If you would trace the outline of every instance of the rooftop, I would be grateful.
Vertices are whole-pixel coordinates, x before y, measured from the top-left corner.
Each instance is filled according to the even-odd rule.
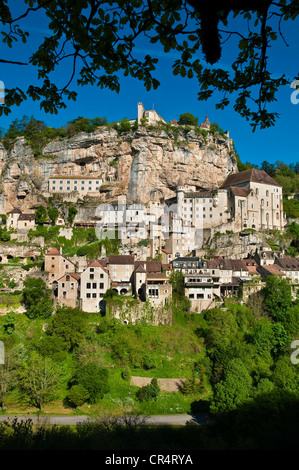
[[[220,188],[223,188],[249,182],[253,182],[266,184],[281,187],[278,183],[263,170],[253,168],[253,169],[242,171],[238,173],[234,174],[228,176],[225,181]]]

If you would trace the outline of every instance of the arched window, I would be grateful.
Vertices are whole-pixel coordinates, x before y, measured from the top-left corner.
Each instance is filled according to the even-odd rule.
[[[269,195],[269,191],[267,189],[266,193],[266,197],[270,196]]]
[[[261,204],[263,207],[264,203],[264,199],[261,199]]]
[[[66,281],[69,281],[70,280],[70,276],[68,274],[66,277]]]
[[[257,196],[258,196],[259,192],[258,188],[257,187],[255,191],[256,195]]]

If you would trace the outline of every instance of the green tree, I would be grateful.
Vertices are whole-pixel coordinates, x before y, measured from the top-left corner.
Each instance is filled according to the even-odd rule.
[[[68,404],[71,406],[76,408],[83,405],[89,398],[89,392],[85,389],[83,385],[79,384],[77,385],[73,385],[69,391],[66,398]]]
[[[49,206],[48,209],[48,214],[50,221],[51,219],[52,225],[56,225],[55,224],[59,216],[59,212],[57,208],[53,206]]]
[[[88,324],[85,313],[78,309],[74,309],[69,307],[58,307],[55,315],[52,319],[47,329],[46,334],[52,337],[58,337],[64,343],[59,343],[66,346],[64,347],[69,351],[73,351],[73,349],[79,346],[84,339],[88,329]]]
[[[16,317],[15,313],[12,311],[8,313],[7,313],[5,317],[5,321],[3,325],[4,330],[7,334],[11,334],[13,333],[15,329]]]
[[[45,207],[43,206],[38,206],[35,213],[35,221],[37,225],[43,225],[47,220],[47,211]]]
[[[291,287],[287,280],[276,276],[269,276],[266,280],[266,285],[262,290],[264,297],[264,304],[267,310],[273,319],[279,321],[283,321],[286,312],[292,305],[292,296]]]
[[[153,378],[149,384],[140,388],[136,393],[136,399],[139,401],[145,401],[156,400],[160,392],[160,388],[159,386],[156,378]]]
[[[214,413],[222,413],[236,409],[241,405],[246,403],[251,398],[253,390],[252,389],[252,379],[249,373],[241,359],[232,359],[229,363],[224,373],[224,378],[214,386],[214,396],[212,400],[210,410]]]
[[[42,357],[37,354],[33,354],[28,363],[24,365],[24,368],[20,378],[20,385],[25,397],[28,399],[29,403],[41,410],[42,410],[44,405],[52,400],[57,394],[58,389],[62,376],[62,370],[51,359]]]
[[[55,113],[66,107],[66,100],[75,100],[78,94],[71,88],[74,81],[80,86],[92,84],[118,92],[120,87],[119,76],[123,74],[141,80],[148,91],[161,85],[154,75],[158,61],[154,54],[146,54],[142,59],[134,47],[139,40],[160,44],[166,54],[174,52],[176,57],[173,62],[173,74],[198,81],[198,100],[206,100],[219,93],[216,108],[222,109],[231,104],[240,115],[251,122],[254,130],[258,126],[264,128],[273,125],[278,115],[270,106],[276,101],[279,88],[290,83],[284,73],[274,74],[272,57],[276,40],[283,38],[281,23],[298,20],[299,7],[292,1],[275,2],[271,0],[262,0],[255,2],[244,0],[241,7],[237,2],[225,3],[216,0],[212,6],[196,0],[170,2],[166,0],[152,0],[143,4],[117,0],[112,4],[108,1],[98,2],[87,0],[83,3],[72,0],[54,0],[50,2],[29,1],[18,2],[19,11],[15,16],[11,2],[4,3],[1,13],[3,44],[10,48],[19,40],[19,55],[25,57],[23,61],[1,59],[2,64],[14,64],[25,69],[28,63],[37,68],[39,81],[23,89],[16,87],[6,90],[5,105],[0,107],[0,112],[8,115],[12,106],[21,104],[27,97],[41,101],[40,106],[46,112]],[[26,30],[26,17],[34,18],[34,14],[44,15],[49,22],[51,33],[38,43],[34,52],[24,44],[30,34]],[[59,87],[51,80],[63,66],[64,75],[68,75],[65,60],[66,55],[70,60],[71,65],[66,83]],[[229,69],[217,63],[228,50],[232,56]],[[242,28],[244,20],[248,23],[248,28]],[[25,58],[30,49],[30,58]],[[16,124],[14,131],[19,131]]]
[[[97,365],[92,363],[88,363],[78,368],[71,382],[75,385],[80,385],[84,387],[87,391],[89,395],[88,400],[89,403],[94,403],[100,399],[102,399],[106,393],[108,393],[110,388],[108,381],[109,375],[107,369],[98,367]]]
[[[198,118],[193,116],[191,113],[184,113],[179,116],[179,121],[177,122],[181,125],[189,125],[198,126]]]
[[[78,212],[78,211],[75,206],[70,206],[68,211],[68,215],[67,220],[70,225],[72,225],[76,215]]]
[[[53,311],[52,294],[51,290],[47,288],[45,281],[41,278],[33,278],[27,277],[24,283],[24,286],[22,294],[22,300],[26,309],[26,313],[28,317],[32,319],[37,318],[46,318],[50,317]]]

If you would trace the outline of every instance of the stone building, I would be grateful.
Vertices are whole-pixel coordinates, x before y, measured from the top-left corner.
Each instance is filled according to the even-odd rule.
[[[127,294],[132,288],[132,277],[134,270],[134,255],[110,255],[107,261],[107,269],[109,273],[111,284],[111,288],[118,292],[120,294]]]
[[[283,230],[285,225],[282,196],[282,187],[263,170],[251,169],[228,176],[220,188],[208,190],[191,190],[185,187],[179,182],[176,192],[177,215],[182,219],[190,222],[195,230],[193,249],[201,248],[202,244],[218,231],[222,233],[228,231],[239,232],[247,228],[258,230],[272,229]]]
[[[54,294],[56,298],[58,304],[68,307],[74,308],[78,307],[80,291],[80,274],[73,272],[65,274],[60,278],[56,281],[53,282]]]
[[[145,109],[142,102],[138,102],[137,107],[138,110],[138,114],[137,121],[140,126],[141,122],[141,119],[147,119],[147,124],[152,125],[158,124],[160,122],[166,123],[166,122],[154,109],[152,110],[145,110]]]
[[[48,280],[50,285],[55,281],[61,278],[65,273],[75,272],[75,264],[70,260],[66,258],[55,248],[49,250],[45,255],[45,270],[48,274]]]
[[[166,305],[167,300],[172,296],[172,287],[169,282],[168,275],[164,270],[161,261],[136,261],[133,279],[133,291],[137,298],[144,302],[148,300],[151,305],[156,306]]]
[[[110,287],[110,280],[108,272],[106,268],[101,264],[97,261],[93,261],[81,274],[80,301],[80,307],[83,311],[90,312],[97,312],[101,311],[101,304],[103,297],[105,293]]]
[[[10,212],[8,213],[7,217],[6,226],[7,230],[13,229],[17,230],[21,230],[24,229],[28,230],[35,227],[35,213],[23,213],[20,209],[16,208],[15,208]]]
[[[227,190],[231,216],[234,222],[234,231],[240,231],[246,228],[252,228],[258,230],[272,229],[283,230],[285,225],[284,218],[282,194],[282,187],[263,170],[255,169],[250,169],[228,176],[221,188]]]
[[[50,194],[65,194],[76,193],[78,197],[82,197],[88,194],[99,194],[100,188],[102,184],[102,180],[100,177],[82,176],[75,176],[71,175],[67,176],[60,176],[58,175],[49,177],[49,184],[48,188]]]

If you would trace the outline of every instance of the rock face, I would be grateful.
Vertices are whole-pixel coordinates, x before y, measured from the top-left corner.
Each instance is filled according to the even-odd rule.
[[[48,182],[50,176],[100,177],[103,183],[96,199],[99,202],[107,202],[116,201],[118,196],[125,195],[128,202],[140,202],[146,204],[175,196],[175,189],[179,183],[192,188],[209,188],[218,187],[228,174],[238,172],[231,139],[220,136],[209,135],[206,139],[192,129],[167,131],[156,128],[139,127],[135,132],[119,135],[115,129],[100,127],[96,132],[88,134],[81,133],[69,138],[52,141],[43,148],[42,156],[34,157],[31,149],[23,137],[19,137],[10,152],[0,145],[0,169],[1,173],[0,202],[0,212],[8,212],[14,207],[18,207],[22,210],[29,209],[43,202],[50,196]],[[79,198],[78,194],[72,194],[73,200]],[[66,193],[61,196],[66,200],[68,195]]]

